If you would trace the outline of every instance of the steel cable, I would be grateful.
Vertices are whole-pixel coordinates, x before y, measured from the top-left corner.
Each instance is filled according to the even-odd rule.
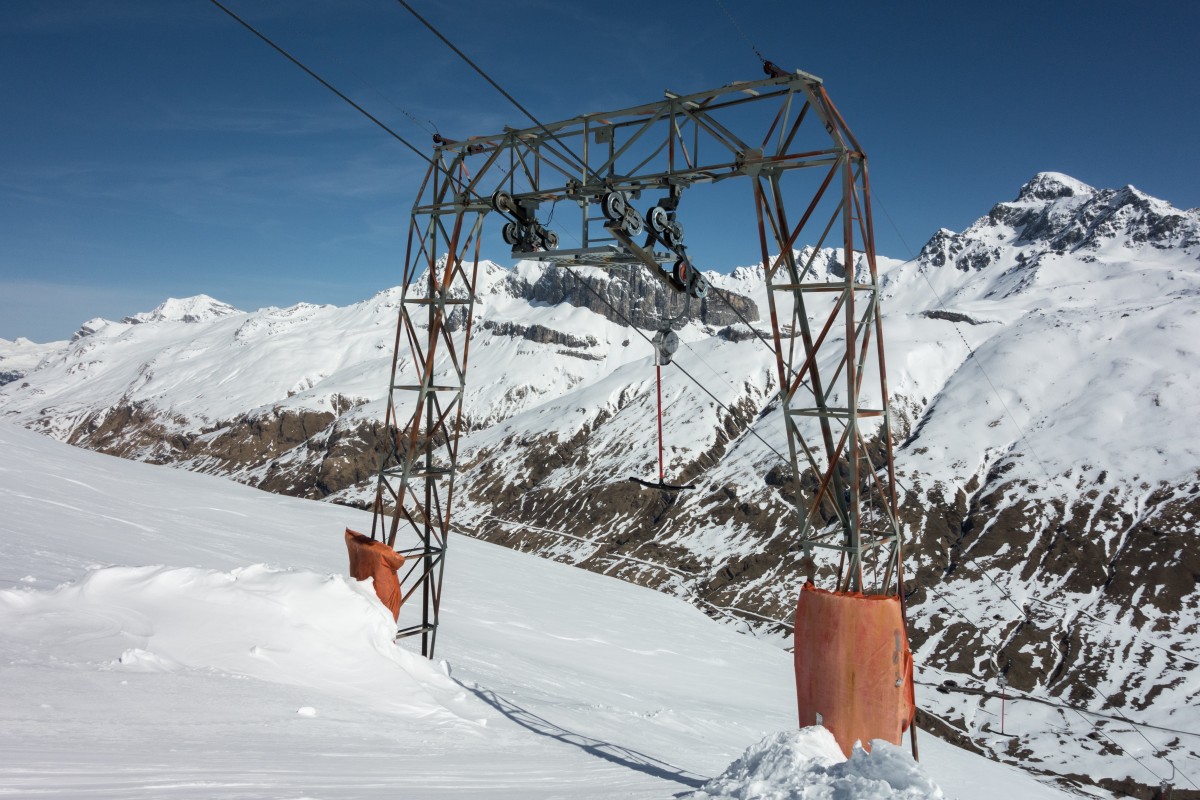
[[[227,7],[217,0],[210,0],[210,2],[309,75],[376,125],[409,149],[424,161],[432,165],[433,161],[414,145],[347,96],[296,58]]]

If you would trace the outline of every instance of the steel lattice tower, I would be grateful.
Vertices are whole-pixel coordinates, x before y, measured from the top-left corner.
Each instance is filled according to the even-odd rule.
[[[836,589],[903,594],[888,393],[866,155],[815,75],[775,71],[769,78],[691,94],[674,94],[644,105],[458,141],[439,138],[412,211],[386,413],[387,453],[379,469],[371,534],[411,559],[401,581],[407,601],[420,593],[423,617],[398,635],[420,635],[425,656],[434,651],[452,514],[481,237],[497,221],[515,256],[580,267],[640,264],[673,288],[703,299],[708,285],[691,266],[683,231],[690,195],[735,178],[749,184],[744,202],[753,205],[763,268],[770,296],[770,320],[793,479],[797,545],[808,555],[824,550],[837,555]],[[840,276],[814,281],[816,251],[824,246],[839,249]],[[578,206],[579,215],[558,214],[552,231],[538,215],[540,205],[567,200]],[[804,474],[814,475],[816,489],[802,489]],[[561,247],[560,230],[575,246]],[[797,243],[814,245],[797,256]]]

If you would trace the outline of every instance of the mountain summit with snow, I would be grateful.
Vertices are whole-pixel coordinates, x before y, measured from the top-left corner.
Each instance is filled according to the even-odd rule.
[[[1181,211],[1134,188],[1096,189],[1059,173],[1040,173],[961,232],[938,231],[909,263],[879,258],[898,475],[907,548],[912,637],[924,726],[999,758],[1064,776],[1084,774],[1109,787],[1158,785],[1153,773],[1200,758],[1194,738],[1134,731],[1123,718],[1175,730],[1197,729],[1200,689],[1188,674],[1200,655],[1195,638],[1200,568],[1200,419],[1193,413],[1200,377],[1191,367],[1200,335],[1200,210]],[[680,325],[677,363],[704,384],[696,387],[680,370],[664,369],[664,444],[669,477],[697,488],[670,498],[627,481],[656,472],[654,366],[645,334],[670,312],[661,285],[634,270],[572,274],[553,266],[524,262],[510,267],[481,264],[460,455],[459,530],[469,535],[657,588],[777,643],[787,644],[800,574],[789,498],[812,481],[788,467],[773,354],[760,337],[768,297],[759,266],[708,275],[715,292]],[[224,475],[270,491],[365,506],[373,491],[399,295],[394,288],[347,308],[307,305],[243,313],[205,297],[102,325],[23,362],[21,376],[0,386],[0,416],[62,440],[126,457]],[[841,253],[815,253],[815,280],[836,279]],[[1008,692],[1005,733],[999,731],[1001,676]],[[19,348],[0,342],[0,370]]]
[[[150,312],[144,312],[125,317],[122,322],[132,324],[159,322],[173,322],[198,323],[210,321],[233,314],[241,313],[236,308],[206,295],[202,294],[182,299],[169,298]]]
[[[1035,270],[1040,258],[1073,254],[1085,263],[1125,257],[1135,258],[1137,251],[1147,248],[1195,257],[1200,253],[1200,209],[1181,211],[1130,186],[1115,190],[1097,190],[1066,175],[1041,172],[1023,186],[1014,201],[996,204],[987,215],[959,234],[942,229],[923,248],[917,261],[938,268],[950,263],[960,271],[978,271],[995,264],[1003,264],[1005,269],[1024,268]]]

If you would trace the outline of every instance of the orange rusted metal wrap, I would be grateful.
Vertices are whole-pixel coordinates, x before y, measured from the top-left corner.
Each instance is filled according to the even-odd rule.
[[[800,727],[822,724],[831,732],[848,758],[856,741],[869,749],[871,740],[882,739],[898,745],[915,718],[911,656],[899,598],[894,595],[870,595],[823,591],[806,583],[801,592],[797,608],[795,632],[795,659]]]
[[[382,541],[377,541],[347,528],[345,532],[345,537],[349,555],[350,575],[358,581],[373,577],[375,591],[380,600],[392,613],[397,620],[402,598],[397,571],[405,562],[405,558]]]

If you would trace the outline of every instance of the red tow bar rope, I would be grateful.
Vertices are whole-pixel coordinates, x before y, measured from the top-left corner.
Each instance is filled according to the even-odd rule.
[[[657,420],[658,430],[659,481],[661,485],[664,481],[663,439],[662,426],[662,401],[661,378],[661,365],[656,364],[657,395],[658,409],[658,416]]]

